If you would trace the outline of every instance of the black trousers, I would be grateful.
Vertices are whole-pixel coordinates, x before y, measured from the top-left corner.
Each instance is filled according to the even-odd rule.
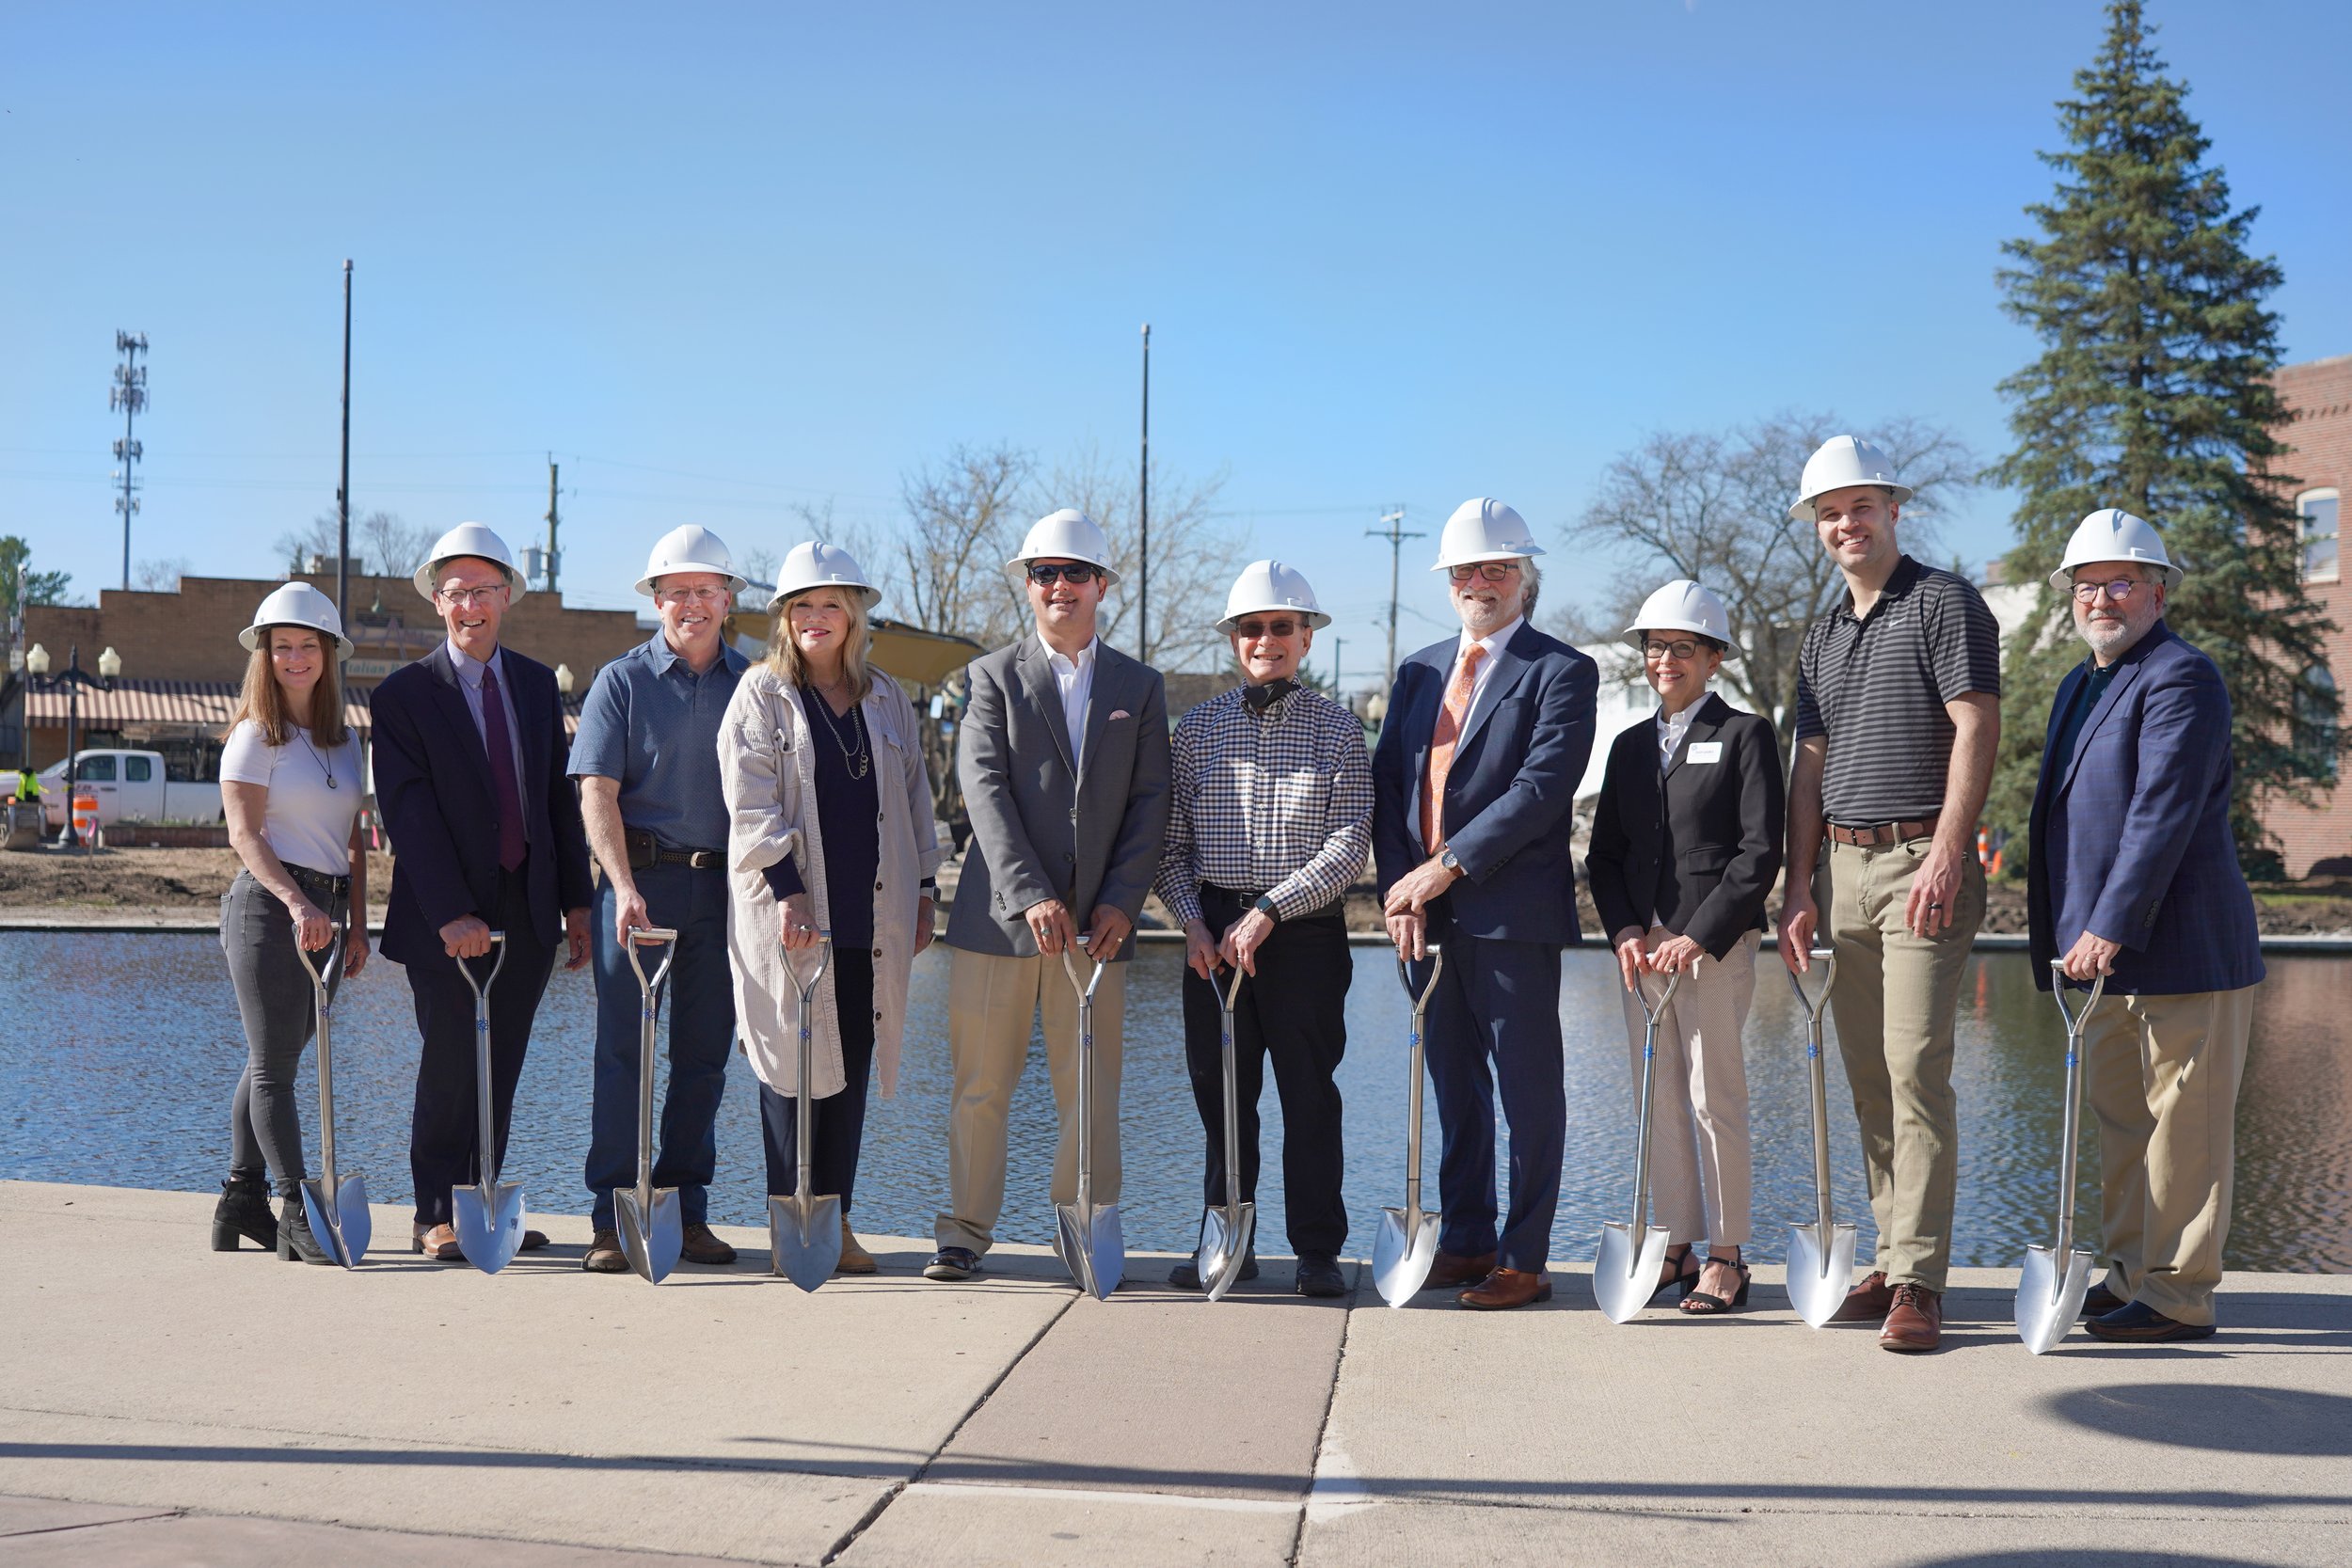
[[[451,1223],[453,1188],[477,1181],[478,1128],[474,993],[456,970],[410,966],[406,971],[422,1043],[412,1116],[411,1162],[417,1224],[432,1226]],[[501,874],[498,911],[489,924],[506,933],[504,960],[488,998],[492,1103],[499,1164],[503,1167],[514,1100],[535,1013],[552,969],[556,951],[533,930],[529,912],[526,864],[514,872]],[[470,961],[478,980],[498,960],[494,955]]]
[[[811,1176],[815,1196],[839,1196],[844,1215],[851,1210],[875,1043],[873,1029],[873,959],[867,949],[834,949],[835,995],[847,1085],[841,1092],[816,1100],[812,1106]],[[762,1083],[759,1090],[769,1194],[788,1196],[798,1190],[797,1098],[782,1095]]]
[[[1235,1006],[1241,1178],[1245,1201],[1255,1202],[1261,1161],[1258,1103],[1269,1057],[1285,1123],[1282,1163],[1288,1240],[1295,1254],[1336,1256],[1346,1239],[1348,1223],[1343,1195],[1343,1104],[1334,1078],[1345,1049],[1344,1002],[1353,974],[1343,917],[1336,907],[1328,912],[1278,923],[1256,955],[1256,977],[1244,980]],[[1216,989],[1187,969],[1182,985],[1187,1065],[1196,1103],[1206,1133],[1205,1206],[1225,1202],[1224,1095],[1220,1002]],[[1201,887],[1202,916],[1217,939],[1248,905],[1225,889]]]

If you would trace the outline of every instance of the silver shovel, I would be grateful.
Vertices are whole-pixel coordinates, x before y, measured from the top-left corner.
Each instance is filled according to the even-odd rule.
[[[1408,1049],[1408,1097],[1406,1203],[1404,1208],[1384,1207],[1374,1245],[1374,1277],[1378,1293],[1392,1307],[1401,1307],[1422,1288],[1433,1266],[1438,1246],[1440,1217],[1421,1208],[1422,1110],[1424,1057],[1423,1019],[1442,967],[1442,957],[1436,943],[1423,944],[1431,966],[1427,979],[1418,992],[1413,990],[1406,962],[1400,957],[1398,968],[1412,1005]]]
[[[633,1271],[649,1282],[660,1282],[676,1264],[682,1248],[682,1222],[676,1188],[653,1188],[652,1180],[656,1033],[661,988],[675,956],[675,929],[642,927],[628,931],[626,951],[641,986],[641,1060],[637,1163],[635,1189],[615,1194],[622,1248]],[[639,953],[642,944],[669,945],[660,964],[649,977],[644,970]]]
[[[1096,959],[1091,976],[1082,982],[1073,952],[1066,946],[1062,953],[1064,970],[1078,995],[1079,1031],[1076,1092],[1077,1137],[1076,1202],[1057,1205],[1057,1251],[1082,1290],[1104,1301],[1118,1288],[1123,1277],[1124,1250],[1120,1218],[1117,1203],[1096,1205],[1092,1196],[1092,1098],[1093,1037],[1091,1011],[1094,992],[1107,970],[1107,960]]]
[[[1838,961],[1832,948],[1813,948],[1810,961],[1826,964],[1826,974],[1818,995],[1810,994],[1795,971],[1787,972],[1790,986],[1808,1019],[1807,1060],[1810,1081],[1817,1209],[1814,1222],[1790,1226],[1787,1259],[1787,1292],[1801,1320],[1817,1328],[1825,1325],[1840,1308],[1851,1286],[1857,1241],[1856,1226],[1835,1222],[1831,1189],[1823,1031],[1829,998],[1836,978]]]
[[[2055,1243],[2051,1246],[2028,1245],[2015,1302],[2015,1324],[2027,1350],[2038,1356],[2058,1344],[2082,1312],[2094,1255],[2074,1245],[2077,1135],[2082,1095],[2081,1033],[2103,992],[2106,976],[2097,977],[2080,1009],[2069,1008],[2062,959],[2052,959],[2053,992],[2068,1028],[2063,1130],[2058,1176],[2059,1186]]]
[[[465,1258],[484,1272],[494,1274],[511,1262],[519,1250],[523,1237],[523,1194],[519,1183],[499,1182],[493,1100],[488,1001],[491,990],[505,959],[504,932],[492,931],[488,939],[498,956],[487,977],[477,981],[471,962],[461,957],[455,961],[476,997],[475,1022],[478,1132],[477,1185],[453,1188],[453,1227]]]
[[[1241,1152],[1238,1146],[1240,1121],[1234,1010],[1245,973],[1235,966],[1231,982],[1221,992],[1225,1204],[1205,1209],[1200,1237],[1198,1269],[1210,1301],[1219,1301],[1238,1279],[1247,1261],[1254,1230],[1254,1203],[1241,1200]]]
[[[844,1222],[838,1195],[817,1196],[813,1180],[814,1097],[813,1018],[816,990],[832,958],[830,931],[819,929],[818,961],[804,982],[799,982],[799,1030],[796,1087],[796,1191],[789,1196],[771,1195],[768,1201],[772,1270],[806,1291],[816,1291],[836,1270],[841,1255]],[[784,958],[787,973],[792,973],[789,952]]]
[[[301,944],[298,921],[295,927],[295,949],[313,982],[322,1148],[322,1176],[300,1182],[309,1226],[336,1263],[354,1269],[369,1245],[373,1224],[362,1174],[339,1175],[336,1159],[329,988],[340,974],[349,940],[348,927],[339,927],[324,971]]]
[[[1629,1223],[1604,1222],[1594,1266],[1593,1288],[1599,1307],[1612,1323],[1625,1323],[1642,1310],[1658,1291],[1670,1232],[1666,1227],[1648,1224],[1649,1171],[1654,1079],[1654,1050],[1657,1026],[1681,981],[1679,971],[1668,976],[1664,991],[1653,1006],[1645,988],[1637,983],[1635,994],[1643,1006],[1645,1020],[1633,1207]]]

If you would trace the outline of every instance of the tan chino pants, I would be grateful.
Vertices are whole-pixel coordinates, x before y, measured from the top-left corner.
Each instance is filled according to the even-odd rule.
[[[1743,934],[1722,960],[1705,957],[1684,974],[1657,1031],[1651,1161],[1652,1224],[1667,1227],[1673,1245],[1704,1240],[1715,1247],[1744,1246],[1751,1238],[1752,1149],[1741,1036],[1753,995],[1760,932]],[[1634,993],[1622,994],[1637,1094],[1645,1016]],[[1653,998],[1663,990],[1664,977],[1645,974],[1642,980]],[[1656,927],[1652,941],[1667,934]]]

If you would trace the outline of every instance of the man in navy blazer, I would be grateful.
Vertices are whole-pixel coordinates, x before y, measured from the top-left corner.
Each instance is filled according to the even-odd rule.
[[[2181,578],[2154,530],[2137,517],[2108,508],[2083,519],[2052,582],[2071,593],[2074,619],[2092,656],[2065,677],[2054,701],[2031,816],[2028,893],[2035,981],[2046,990],[2053,958],[2078,983],[2106,974],[2106,994],[2084,1028],[2087,1095],[2100,1122],[2106,1281],[2090,1292],[2089,1332],[2106,1340],[2167,1341],[2210,1337],[2231,1206],[2234,1108],[2263,965],[2251,896],[2237,862],[2231,825],[2231,701],[2214,661],[2163,624],[2166,596]]]
[[[412,1117],[415,1249],[440,1260],[463,1260],[451,1223],[453,1187],[474,1182],[479,1153],[473,993],[457,964],[491,953],[490,932],[502,929],[506,952],[489,1006],[496,1159],[503,1163],[512,1105],[536,1009],[561,937],[575,971],[589,959],[591,884],[580,809],[565,768],[567,746],[558,689],[547,667],[499,645],[501,621],[519,583],[504,543],[483,525],[469,523],[443,536],[415,584],[437,608],[449,634],[444,643],[384,679],[372,697],[373,765],[378,807],[396,856],[381,953],[405,967],[422,1040]],[[547,1245],[544,1234],[527,1231],[524,1250]]]
[[[1426,1055],[1442,1127],[1440,1248],[1427,1286],[1462,1287],[1461,1305],[1485,1309],[1515,1307],[1550,1295],[1545,1267],[1561,1180],[1565,1115],[1558,999],[1563,948],[1579,941],[1569,830],[1574,797],[1596,737],[1597,670],[1594,660],[1536,629],[1527,619],[1537,598],[1539,549],[1517,512],[1495,499],[1465,501],[1443,529],[1438,569],[1448,571],[1462,634],[1411,655],[1399,668],[1374,758],[1375,869],[1388,928],[1403,959],[1422,959],[1426,942],[1442,943],[1442,977],[1428,1006]],[[1494,1099],[1498,1086],[1512,1142],[1509,1205],[1498,1233]]]

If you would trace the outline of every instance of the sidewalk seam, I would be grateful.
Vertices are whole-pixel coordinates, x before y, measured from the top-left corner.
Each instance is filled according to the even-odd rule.
[[[1284,1559],[1285,1568],[1295,1568],[1303,1548],[1303,1536],[1308,1513],[1321,1472],[1324,1451],[1335,1402],[1337,1386],[1343,1370],[1356,1312],[1368,1260],[1357,1259],[1357,1274],[1343,1315],[1342,1337],[1334,1359],[1321,1419],[1318,1424],[1307,1486],[1299,1500],[1293,1536]]]

